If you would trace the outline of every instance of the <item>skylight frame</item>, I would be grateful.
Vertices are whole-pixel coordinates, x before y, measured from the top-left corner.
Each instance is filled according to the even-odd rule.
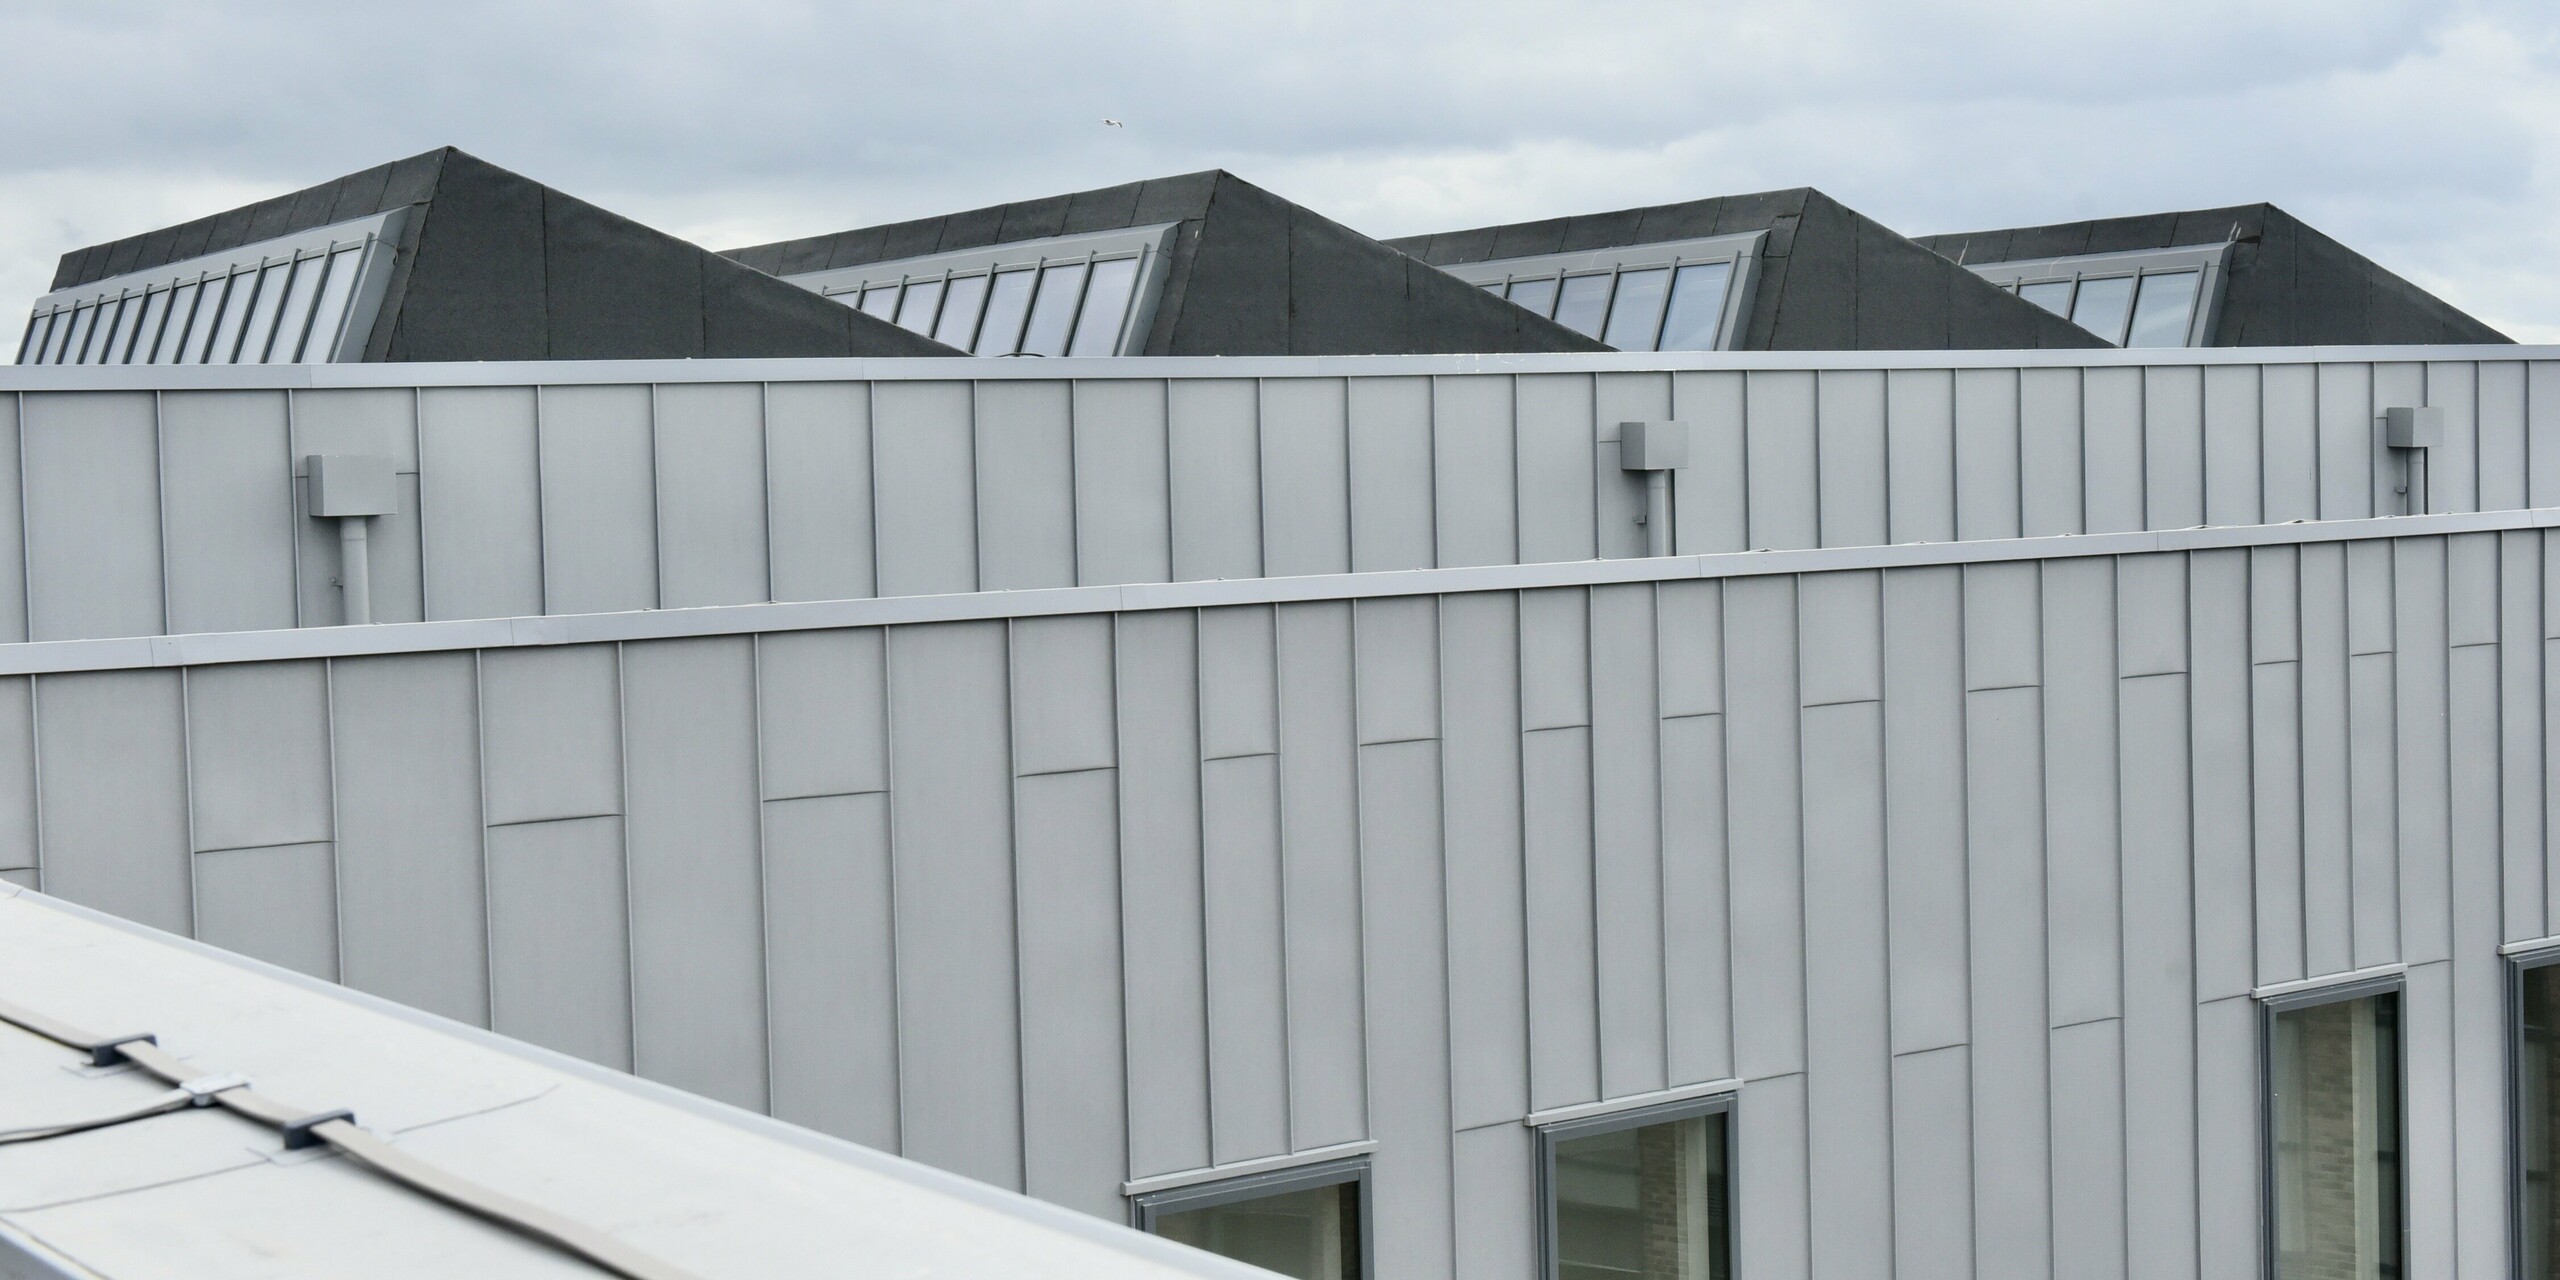
[[[17,352],[18,364],[267,363],[337,363],[361,360],[388,287],[409,209],[405,207],[53,291],[36,300]],[[313,281],[299,315],[276,315],[267,333],[251,334],[234,324],[228,351],[209,348],[232,310],[258,306],[262,290],[279,291],[278,302],[291,297],[297,277]],[[354,271],[352,286],[335,288],[335,276]],[[289,331],[294,337],[291,353],[275,349]],[[321,312],[343,300],[343,309],[324,322]]]
[[[1628,273],[1658,268],[1668,271],[1661,299],[1656,304],[1651,328],[1655,345],[1640,350],[1657,350],[1681,268],[1730,263],[1713,350],[1734,350],[1740,344],[1767,236],[1766,229],[1725,235],[1443,265],[1439,269],[1501,297],[1517,282],[1554,279],[1560,293],[1567,279],[1597,275],[1610,276],[1609,299],[1603,309],[1600,330],[1606,332],[1618,287],[1618,278]]]
[[[1170,268],[1170,253],[1179,224],[1170,223],[1040,238],[780,276],[787,282],[860,310],[866,293],[890,292],[885,320],[906,325],[896,318],[910,285],[939,285],[942,291],[922,330],[908,329],[935,338],[941,309],[952,300],[954,282],[981,277],[992,287],[998,275],[1032,272],[1034,293],[1009,345],[1018,346],[1028,333],[1028,308],[1038,303],[1043,274],[1052,268],[1085,267],[1069,309],[1068,351],[1076,350],[1089,294],[1101,264],[1129,259],[1138,265],[1110,352],[1113,356],[1142,353]],[[979,339],[987,297],[981,293],[974,304],[982,310],[970,334],[973,343]],[[1039,355],[1015,350],[990,355]]]
[[[2067,319],[2082,281],[2131,277],[2137,305],[2143,277],[2190,271],[2201,273],[2183,347],[2210,347],[2218,324],[2232,243],[2224,243],[1963,264],[1980,278],[2017,296],[2023,286],[2050,283],[2070,283],[2072,291],[2059,315]],[[2134,307],[2130,305],[2110,344],[2121,347],[2129,335]]]

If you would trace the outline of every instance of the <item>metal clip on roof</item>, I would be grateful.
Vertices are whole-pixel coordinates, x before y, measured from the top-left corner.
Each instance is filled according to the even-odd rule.
[[[391,1143],[356,1126],[351,1110],[309,1111],[257,1093],[243,1076],[201,1073],[160,1047],[150,1033],[105,1040],[20,1006],[0,1000],[0,1020],[88,1055],[93,1066],[127,1062],[173,1086],[170,1091],[121,1112],[0,1132],[0,1145],[50,1138],[115,1125],[198,1106],[215,1105],[277,1129],[287,1150],[325,1144],[400,1185],[545,1243],[625,1280],[698,1280],[693,1275],[580,1222],[454,1174],[395,1148]]]

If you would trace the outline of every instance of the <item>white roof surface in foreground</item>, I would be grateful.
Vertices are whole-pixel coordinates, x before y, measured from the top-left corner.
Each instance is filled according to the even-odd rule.
[[[1268,1274],[1117,1226],[246,960],[0,883],[0,999],[106,1036],[147,1031],[193,1067],[247,1076],[259,1092],[315,1109],[344,1107],[403,1151],[601,1230],[702,1278],[834,1274],[874,1277],[1254,1277]],[[219,1108],[189,1109],[80,1134],[0,1147],[0,1276],[166,1277],[595,1277],[606,1273],[573,1256],[447,1206],[334,1155],[283,1151],[276,1131]],[[127,1107],[167,1087],[128,1068],[101,1073],[55,1042],[0,1022],[0,1130]]]

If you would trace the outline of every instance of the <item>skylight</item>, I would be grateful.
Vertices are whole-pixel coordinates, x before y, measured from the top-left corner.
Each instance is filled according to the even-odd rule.
[[[1154,226],[1012,242],[1003,245],[783,276],[785,280],[950,346],[979,355],[1097,356],[1133,354],[1143,348],[1163,282],[1175,223]]]
[[[2218,244],[1965,265],[1987,281],[2074,322],[2114,345],[2137,348],[2196,347],[2211,345],[2229,244]]]
[[[387,283],[405,208],[57,291],[38,300],[17,352],[17,364],[188,364],[323,363],[360,360]]]
[[[1765,231],[1734,235],[1450,265],[1442,269],[1525,308],[1623,351],[1729,350],[1739,338],[1756,261]]]

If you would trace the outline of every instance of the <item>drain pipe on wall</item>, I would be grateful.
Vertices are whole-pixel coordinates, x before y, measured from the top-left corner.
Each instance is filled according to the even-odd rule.
[[[306,458],[308,511],[316,518],[336,519],[339,527],[341,560],[337,581],[342,591],[344,625],[363,625],[372,622],[368,528],[370,518],[397,512],[397,488],[392,459],[380,455],[314,455]]]
[[[1646,556],[1663,557],[1674,554],[1674,529],[1672,472],[1688,465],[1689,428],[1685,421],[1663,421],[1632,421],[1620,423],[1619,459],[1623,471],[1643,473],[1646,485],[1646,509],[1639,521],[1645,526]]]

